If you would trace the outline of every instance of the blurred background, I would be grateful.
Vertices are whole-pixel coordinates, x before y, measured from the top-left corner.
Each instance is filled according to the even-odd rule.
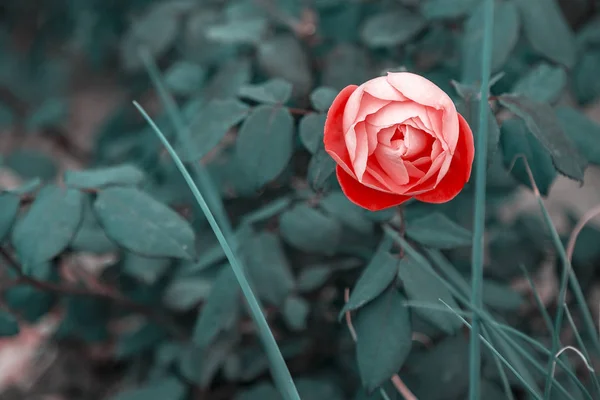
[[[368,393],[361,387],[354,343],[340,314],[346,289],[352,289],[380,246],[383,224],[408,223],[408,235],[415,243],[442,256],[465,279],[469,279],[473,194],[470,184],[455,201],[439,206],[410,203],[402,218],[393,210],[370,213],[355,207],[343,197],[321,144],[325,114],[334,95],[348,84],[359,84],[390,71],[411,71],[429,78],[449,94],[472,126],[476,128],[483,33],[482,2],[475,0],[1,0],[0,15],[0,196],[19,197],[14,207],[0,201],[1,277],[0,400],[280,399],[269,377],[268,364],[234,279],[222,272],[230,267],[205,218],[161,143],[131,102],[139,101],[189,165],[201,165],[211,176],[214,193],[241,244],[257,294],[264,303],[266,316],[305,400],[380,399],[380,392]],[[492,73],[485,274],[486,304],[500,320],[550,346],[539,301],[553,313],[560,281],[560,264],[524,166],[509,168],[516,154],[525,154],[554,223],[565,245],[577,221],[600,203],[600,78],[600,2],[595,0],[496,0]],[[403,381],[419,399],[465,399],[467,390],[468,330],[417,308],[411,311],[412,350],[400,372]],[[181,216],[194,230],[197,253],[192,259],[134,249],[128,240],[97,219],[102,186],[122,181],[131,184]],[[17,240],[20,224],[43,186],[66,183],[86,196],[71,235],[43,264],[28,265],[24,260],[33,250]],[[545,122],[569,136],[589,163],[583,185],[560,175],[536,137],[520,141],[502,123],[516,117],[495,100],[504,93],[515,93],[540,104],[540,114],[553,116]],[[598,278],[600,223],[593,219],[581,232],[572,260],[592,316],[600,313],[600,282]],[[43,215],[70,215],[70,208],[45,209],[28,223],[30,243],[49,243],[67,221],[47,221]],[[507,399],[503,376],[489,353],[484,357],[482,399]],[[66,178],[65,172],[125,165],[124,169]],[[593,387],[584,364],[575,356],[571,366],[587,388]],[[514,398],[532,398],[505,368]],[[574,399],[586,398],[573,382],[556,373],[571,395]],[[284,113],[273,128],[257,111],[261,109]],[[239,129],[252,130],[252,141],[243,148],[237,141]],[[178,119],[192,137],[188,145],[177,135]],[[258,171],[245,168],[248,153],[258,155]],[[411,220],[438,233],[410,233]],[[576,344],[573,329],[566,326],[560,340]],[[404,398],[392,384],[384,384],[390,398]],[[531,367],[514,357],[511,361],[525,374]],[[443,242],[444,228],[457,242]],[[531,372],[530,381],[542,385],[543,379]],[[427,300],[407,290],[409,300]],[[164,106],[173,98],[176,114]],[[421,220],[434,212],[441,219]],[[535,294],[523,270],[533,278]],[[573,310],[576,326],[582,317]],[[161,96],[157,84],[169,93]]]

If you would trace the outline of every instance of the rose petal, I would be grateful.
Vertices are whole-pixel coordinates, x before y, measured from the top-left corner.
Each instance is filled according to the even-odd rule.
[[[443,149],[441,144],[439,141],[435,141],[432,146],[431,159],[434,159],[438,157],[443,151]]]
[[[380,165],[376,158],[372,157],[367,164],[367,168],[361,182],[364,185],[377,190],[393,193],[401,193],[405,190],[403,187],[394,183]]]
[[[367,116],[366,121],[371,124],[381,127],[387,127],[396,125],[414,117],[419,116],[427,128],[428,118],[426,108],[423,106],[413,102],[393,102],[385,106],[375,113]]]
[[[353,123],[364,121],[368,115],[373,114],[377,112],[387,105],[392,103],[390,101],[386,100],[379,99],[365,92],[362,97],[360,106],[356,115],[354,119]]]
[[[347,140],[346,142],[348,145],[348,138],[350,137],[354,138],[356,148],[355,149],[354,159],[351,152],[350,154],[353,164],[353,170],[359,181],[361,180],[366,168],[369,149],[367,133],[364,122],[359,122],[351,127],[350,131],[345,136]],[[348,146],[349,150],[350,152],[350,146]]]
[[[361,106],[362,98],[364,94],[364,88],[361,86],[357,87],[355,86],[356,89],[350,95],[344,107],[341,112],[343,113],[342,122],[343,122],[342,127],[343,132],[347,132],[354,123],[355,121]]]
[[[441,166],[436,179],[436,186],[437,186],[447,173],[451,165],[453,157],[449,152],[446,152],[446,157],[444,161]]]
[[[379,99],[393,101],[407,101],[406,97],[404,96],[398,91],[387,81],[386,77],[378,77],[364,83],[363,86],[365,92]]]
[[[403,95],[419,104],[431,107],[438,110],[443,110],[442,122],[443,128],[440,132],[435,132],[443,135],[451,151],[455,149],[458,141],[459,133],[459,126],[456,108],[449,96],[442,90],[432,82],[425,78],[418,75],[406,72],[401,72],[397,73],[388,73],[387,78],[388,82]]]
[[[410,179],[404,163],[405,163],[401,156],[402,149],[397,150],[386,146],[379,146],[374,153],[374,155],[382,169],[386,172],[388,177],[397,185],[406,185]]]
[[[429,203],[444,203],[454,198],[462,189],[470,177],[474,155],[474,144],[472,131],[463,117],[458,113],[460,133],[456,149],[448,172],[436,187],[431,191],[415,196],[418,200]]]
[[[386,146],[391,147],[391,141],[396,132],[397,128],[395,125],[390,127],[384,128],[379,128],[374,125],[366,124],[369,126],[375,127],[378,130],[377,137],[378,143]]]
[[[422,130],[432,136],[435,136],[432,130],[426,127],[422,120],[418,117],[413,117],[403,122],[404,125],[410,126],[414,128]]]
[[[406,146],[407,150],[403,157],[410,158],[416,156],[425,151],[431,146],[433,141],[431,136],[421,130],[414,128],[410,126],[405,126],[405,137],[404,142]]]
[[[429,125],[430,125],[435,137],[440,141],[444,150],[449,150],[454,151],[454,148],[450,149],[449,144],[445,136],[443,121],[443,111],[437,110],[430,107],[426,107]]]
[[[446,159],[446,153],[444,152],[439,155],[438,157],[431,161],[431,163],[425,174],[417,181],[409,184],[405,187],[402,193],[414,196],[428,191],[434,188],[436,184],[436,180],[440,169]]]
[[[417,179],[423,178],[422,177],[426,174],[416,166],[412,163],[414,162],[407,161],[406,163],[405,161],[405,167],[410,177],[410,178]]]
[[[369,152],[369,155],[373,154],[378,144],[379,137],[380,133],[380,129],[377,127],[368,123],[364,122],[367,134]],[[392,130],[392,134],[393,136],[393,132]]]
[[[350,174],[353,174],[352,167],[352,163],[346,145],[343,129],[343,113],[349,98],[357,89],[357,85],[350,85],[345,88],[337,95],[328,112],[324,128],[324,147],[327,152],[336,162],[339,165]]]
[[[371,211],[376,211],[395,206],[400,204],[410,199],[410,197],[408,196],[397,195],[383,192],[369,188],[363,185],[348,174],[339,166],[336,169],[336,174],[342,190],[349,200],[358,205]]]

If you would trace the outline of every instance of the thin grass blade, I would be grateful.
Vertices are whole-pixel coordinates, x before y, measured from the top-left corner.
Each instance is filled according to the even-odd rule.
[[[286,400],[301,400],[290,373],[265,318],[260,305],[250,286],[243,269],[210,209],[207,203],[178,155],[155,123],[138,103],[133,103],[146,120],[168,151],[185,180],[206,217],[218,240],[232,268],[251,311],[251,315],[258,329],[259,336],[263,342],[275,381],[279,390]]]
[[[484,34],[482,54],[481,83],[477,140],[475,154],[476,158],[475,165],[475,196],[472,263],[471,303],[476,308],[482,308],[482,291],[484,251],[485,211],[486,194],[488,115],[489,107],[488,103],[493,41],[494,7],[494,0],[484,0]],[[475,312],[472,322],[472,334],[470,340],[469,367],[469,400],[477,400],[480,396],[481,360],[480,324],[479,317]]]

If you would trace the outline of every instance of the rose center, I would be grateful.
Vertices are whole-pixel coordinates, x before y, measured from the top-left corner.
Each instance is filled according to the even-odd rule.
[[[400,125],[396,127],[390,141],[390,147],[397,151],[400,156],[404,159],[414,159],[425,155],[425,152],[430,149],[434,141],[432,136],[421,130],[408,125]]]

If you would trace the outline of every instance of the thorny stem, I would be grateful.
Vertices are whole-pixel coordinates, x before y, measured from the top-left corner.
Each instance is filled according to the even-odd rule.
[[[4,260],[6,266],[17,274],[17,278],[0,286],[0,290],[4,291],[18,285],[24,284],[43,291],[56,293],[65,295],[95,297],[113,302],[129,310],[146,316],[170,331],[173,336],[180,340],[185,340],[188,335],[177,327],[172,321],[154,308],[135,302],[120,294],[110,291],[92,291],[78,286],[60,284],[39,280],[25,274],[19,264],[11,254],[4,248],[0,246],[0,254]]]

